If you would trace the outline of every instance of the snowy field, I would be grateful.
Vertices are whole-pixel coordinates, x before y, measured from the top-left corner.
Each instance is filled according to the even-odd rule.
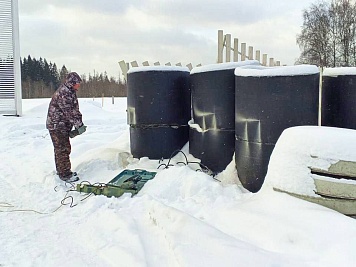
[[[159,172],[154,179],[147,183],[137,196],[132,198],[127,193],[119,198],[108,198],[104,196],[91,196],[85,199],[85,195],[69,191],[69,197],[60,205],[68,190],[55,174],[53,148],[45,123],[49,99],[23,100],[23,117],[0,117],[0,266],[160,266],[164,267],[185,266],[199,267],[216,266],[356,266],[356,220],[329,209],[276,192],[267,187],[255,194],[249,193],[239,185],[234,165],[230,164],[225,171],[216,177],[219,181],[202,172],[196,172],[190,167],[181,165],[158,170],[159,162],[145,158],[137,159],[130,157],[128,126],[126,122],[126,98],[116,98],[114,105],[108,97],[102,106],[102,99],[80,99],[80,108],[88,131],[72,140],[72,168],[80,174],[81,180],[92,182],[109,182],[125,168],[132,169],[138,168]],[[182,149],[188,156],[188,144]],[[181,153],[173,160],[181,162]]]

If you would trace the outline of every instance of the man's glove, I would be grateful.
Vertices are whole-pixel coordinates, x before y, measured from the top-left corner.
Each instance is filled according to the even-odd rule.
[[[76,136],[81,134],[85,132],[87,127],[88,126],[83,125],[81,126],[77,129],[75,129],[69,132],[69,137],[72,138],[76,137]]]
[[[86,125],[85,127],[84,123],[82,126],[77,129],[79,135],[85,132],[87,127]]]
[[[78,129],[76,129],[69,132],[69,137],[72,138],[76,137],[78,134],[79,136]]]

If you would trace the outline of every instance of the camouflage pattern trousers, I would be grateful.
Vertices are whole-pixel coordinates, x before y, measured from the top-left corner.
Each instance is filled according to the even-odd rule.
[[[71,173],[71,164],[69,154],[70,156],[71,150],[71,146],[69,138],[69,132],[55,131],[50,130],[49,132],[51,137],[54,148],[55,162],[57,173],[58,174],[60,178],[64,177]]]

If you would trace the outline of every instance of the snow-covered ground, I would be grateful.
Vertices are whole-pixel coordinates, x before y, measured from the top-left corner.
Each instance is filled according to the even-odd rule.
[[[146,158],[136,159],[129,156],[129,134],[126,122],[126,98],[116,98],[114,105],[108,97],[102,107],[102,99],[80,99],[80,107],[88,131],[72,140],[72,168],[80,174],[81,179],[91,182],[108,182],[125,168],[133,169],[138,168],[158,172],[155,178],[147,183],[137,196],[132,198],[127,194],[117,198],[108,198],[104,196],[91,196],[85,199],[85,195],[70,191],[64,203],[69,204],[72,199],[74,207],[60,204],[68,190],[55,175],[52,143],[45,127],[45,121],[49,99],[23,100],[23,117],[0,117],[0,266],[208,266],[356,266],[356,220],[326,208],[272,190],[267,187],[255,194],[249,193],[239,185],[234,165],[230,164],[225,171],[216,177],[220,182],[206,174],[180,164],[166,169],[157,169],[160,163]],[[180,152],[174,160],[181,161],[183,156]],[[182,149],[190,158],[187,145]]]

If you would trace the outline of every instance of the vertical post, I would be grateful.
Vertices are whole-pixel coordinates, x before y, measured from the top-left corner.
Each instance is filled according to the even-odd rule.
[[[124,77],[124,78],[127,83],[127,74],[129,67],[128,69],[128,64],[126,64],[124,60],[122,60],[118,62]]]
[[[226,62],[230,62],[231,60],[231,34],[226,34]]]
[[[14,55],[13,61],[14,59],[14,82],[15,86],[14,90],[15,94],[15,103],[16,115],[21,116],[22,114],[22,95],[21,76],[20,55],[20,51],[19,28],[18,5],[18,0],[12,0],[12,36],[13,42],[12,40],[13,46]]]
[[[104,105],[104,93],[102,93],[102,108]]]
[[[248,58],[249,60],[253,60],[253,48],[254,47],[250,46],[248,48]]]
[[[138,65],[137,61],[132,61],[131,64],[132,67],[138,67]]]
[[[272,67],[274,66],[274,58],[270,58],[269,62],[269,66]]]
[[[116,103],[115,102],[115,99],[113,95],[112,97],[112,104]]]
[[[280,61],[276,61],[276,66],[280,66]]]
[[[322,84],[323,78],[322,80],[323,74],[323,68],[321,67],[319,67],[319,101],[318,118],[318,126],[321,126],[322,121],[321,120],[321,109],[322,93]]]
[[[223,35],[223,30],[218,30],[218,54],[217,63],[222,63],[223,61],[223,42],[224,44]]]
[[[263,66],[267,66],[267,54],[263,54],[263,58],[262,63]]]
[[[256,50],[256,60],[260,62],[261,59],[261,55],[260,50]]]
[[[245,61],[246,59],[246,43],[241,43],[241,61]]]
[[[234,62],[238,62],[238,38],[234,38],[234,51],[233,60]]]

